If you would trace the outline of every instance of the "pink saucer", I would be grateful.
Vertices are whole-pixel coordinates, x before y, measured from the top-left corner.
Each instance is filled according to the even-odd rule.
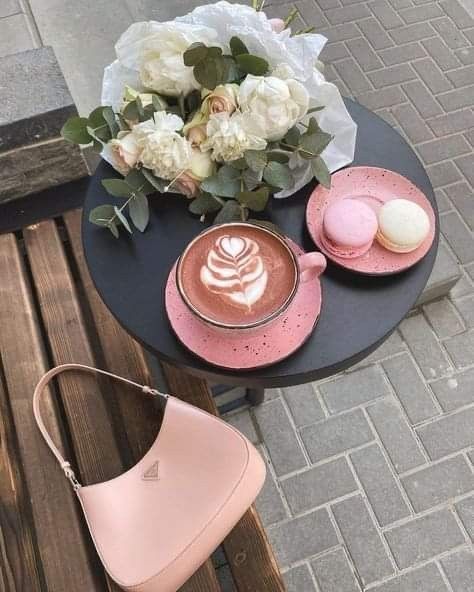
[[[169,320],[174,332],[183,345],[198,357],[211,364],[228,369],[237,370],[249,370],[270,365],[283,360],[297,350],[310,336],[316,324],[321,308],[321,287],[319,279],[311,280],[300,284],[294,299],[281,318],[268,325],[257,329],[224,331],[210,326],[203,322],[190,311],[181,298],[177,289],[175,278],[176,264],[169,274],[165,292],[165,304]],[[294,252],[298,255],[303,253],[302,249],[293,242],[288,240]]]
[[[357,272],[372,275],[386,275],[398,273],[411,267],[423,258],[429,250],[433,242],[435,234],[435,214],[429,201],[423,193],[409,180],[395,172],[380,168],[372,167],[351,167],[342,170],[332,175],[331,186],[329,190],[320,185],[314,190],[308,202],[306,212],[306,221],[309,232],[315,243],[327,257],[342,267]],[[375,241],[367,253],[359,257],[351,259],[338,257],[326,251],[321,240],[321,236],[324,210],[330,201],[347,198],[358,199],[363,201],[372,207],[376,213],[385,202],[395,198],[402,198],[410,200],[421,206],[429,216],[430,222],[430,232],[423,243],[414,251],[403,254],[391,252],[380,245]]]

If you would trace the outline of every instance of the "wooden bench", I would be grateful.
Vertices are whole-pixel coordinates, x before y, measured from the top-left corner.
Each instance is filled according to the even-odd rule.
[[[94,552],[72,491],[40,436],[33,419],[31,403],[34,386],[42,374],[51,366],[68,362],[96,365],[144,384],[153,384],[153,379],[145,352],[116,322],[100,300],[93,286],[84,261],[80,238],[80,213],[77,209],[57,219],[40,222],[15,233],[0,235],[0,584],[1,592],[90,592],[119,589],[106,576]],[[114,383],[83,374],[65,373],[48,393],[43,410],[55,439],[73,460],[82,481],[92,483],[115,477],[143,456],[158,432],[160,417],[151,400],[137,400],[136,394]],[[258,515],[253,506],[222,544],[237,592],[280,592],[285,588]],[[217,408],[206,383],[166,365],[164,371],[170,392],[217,415]],[[183,592],[220,592],[222,589],[210,558],[182,588]]]

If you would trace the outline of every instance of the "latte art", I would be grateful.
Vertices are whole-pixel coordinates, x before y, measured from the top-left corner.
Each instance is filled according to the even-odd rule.
[[[220,294],[234,303],[245,307],[250,310],[252,306],[262,298],[267,287],[268,275],[263,259],[259,254],[260,248],[257,242],[247,237],[224,235],[217,239],[212,249],[208,252],[206,264],[201,267],[200,274],[201,281],[211,292]]]

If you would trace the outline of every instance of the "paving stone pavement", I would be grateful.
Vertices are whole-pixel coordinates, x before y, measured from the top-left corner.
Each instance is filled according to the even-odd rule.
[[[268,392],[266,402],[257,409],[238,411],[227,418],[257,443],[268,464],[268,478],[257,504],[284,572],[289,592],[474,592],[474,583],[474,185],[474,21],[465,8],[474,10],[473,0],[296,0],[301,27],[313,25],[330,40],[321,57],[329,62],[325,75],[339,86],[344,95],[351,96],[379,114],[408,140],[426,166],[437,195],[443,233],[439,257],[445,270],[460,264],[463,277],[448,297],[418,308],[373,355],[346,373],[318,383]],[[50,42],[55,48],[77,102],[85,106],[93,97],[89,79],[80,79],[89,56],[78,57],[77,44],[89,51],[78,32],[86,21],[80,13],[93,10],[94,18],[87,22],[96,75],[109,60],[113,41],[129,22],[146,18],[168,19],[208,0],[182,0],[178,2],[117,0],[111,15],[109,1],[65,2],[62,12],[55,1],[53,20],[49,0],[30,0],[36,23],[27,0],[0,0],[0,55]],[[270,0],[267,7],[272,16],[286,15],[293,2]],[[65,7],[74,7],[74,19]]]

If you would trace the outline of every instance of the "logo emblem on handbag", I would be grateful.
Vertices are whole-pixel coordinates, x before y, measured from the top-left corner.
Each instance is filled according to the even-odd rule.
[[[145,473],[143,473],[142,478],[144,480],[151,481],[155,481],[159,480],[159,461],[156,461],[147,469]]]

